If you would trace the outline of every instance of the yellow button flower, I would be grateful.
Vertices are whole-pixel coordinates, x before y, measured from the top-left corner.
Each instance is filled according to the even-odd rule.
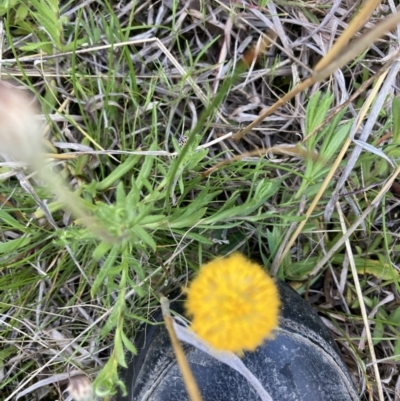
[[[278,326],[280,304],[279,293],[273,279],[257,264],[249,260],[238,252],[226,258],[218,258],[201,267],[199,274],[192,282],[187,290],[186,311],[192,318],[191,329],[200,337],[216,349],[240,353],[245,350],[252,351],[262,344],[265,339],[271,337],[272,330]]]

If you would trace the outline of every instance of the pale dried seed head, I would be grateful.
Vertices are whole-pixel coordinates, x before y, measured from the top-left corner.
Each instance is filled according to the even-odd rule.
[[[82,375],[71,377],[69,385],[67,390],[72,398],[76,401],[92,401],[94,396],[92,384],[86,376]]]
[[[32,103],[32,99],[25,93],[6,81],[0,81],[0,154],[4,157],[16,161],[23,162],[30,165],[35,164],[35,161],[43,159],[40,134],[40,124],[35,118],[37,111]]]
[[[89,215],[86,212],[79,197],[69,191],[62,179],[51,171],[46,164],[45,157],[41,144],[41,126],[36,118],[37,110],[32,104],[32,101],[29,96],[8,82],[0,81],[0,155],[9,161],[14,161],[21,162],[37,173],[37,174],[52,190],[66,207],[90,229],[108,242],[113,243],[117,241]]]

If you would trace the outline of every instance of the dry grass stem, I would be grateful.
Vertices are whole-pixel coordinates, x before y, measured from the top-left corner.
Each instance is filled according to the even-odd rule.
[[[167,298],[163,297],[160,300],[163,313],[163,316],[168,333],[176,356],[179,367],[191,401],[202,401],[201,395],[189,365],[182,347],[176,335],[173,324],[173,320],[170,314],[169,307],[169,302]]]
[[[277,110],[281,106],[289,101],[299,93],[310,87],[311,85],[328,77],[335,71],[340,68],[363,52],[366,49],[375,41],[400,23],[400,13],[392,15],[372,29],[361,38],[357,40],[347,47],[345,47],[349,39],[367,17],[372,11],[371,7],[376,3],[376,0],[371,0],[365,4],[365,14],[361,12],[356,22],[345,31],[337,47],[333,47],[315,68],[312,77],[299,84],[267,110],[263,113],[255,120],[245,128],[236,133],[234,139],[239,140],[252,129]],[[341,55],[336,57],[339,53]],[[328,61],[323,61],[325,59]]]
[[[391,175],[382,188],[372,201],[370,205],[364,210],[353,224],[347,229],[345,233],[328,252],[315,266],[311,271],[310,274],[312,276],[316,275],[323,267],[336,251],[345,244],[345,242],[350,236],[367,217],[371,212],[373,210],[378,207],[381,201],[384,196],[389,190],[393,183],[400,173],[400,167],[398,167]]]
[[[357,295],[359,302],[365,330],[374,371],[379,398],[380,401],[384,401],[385,400],[382,387],[381,379],[378,367],[376,363],[376,359],[375,350],[370,329],[370,325],[366,308],[363,297],[363,295],[357,271],[354,260],[354,257],[349,239],[345,241],[346,250],[349,258],[351,269],[352,274],[355,286]],[[344,235],[347,229],[342,210],[339,202],[337,202],[336,205],[338,212],[341,225]]]

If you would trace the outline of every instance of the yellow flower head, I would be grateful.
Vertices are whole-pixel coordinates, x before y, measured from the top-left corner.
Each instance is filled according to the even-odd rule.
[[[279,292],[272,278],[257,264],[249,260],[238,252],[228,257],[216,259],[202,266],[198,275],[192,282],[187,290],[187,301],[185,306],[188,314],[192,316],[192,330],[204,340],[217,349],[239,353],[244,350],[253,351],[267,338],[271,336],[272,330],[277,327],[278,323],[280,305]]]

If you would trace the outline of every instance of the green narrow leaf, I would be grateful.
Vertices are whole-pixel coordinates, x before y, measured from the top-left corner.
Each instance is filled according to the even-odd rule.
[[[133,230],[136,236],[142,240],[146,245],[150,246],[153,251],[156,251],[157,246],[155,242],[151,236],[150,236],[146,230],[141,227],[137,225],[137,226],[134,227]]]
[[[103,257],[104,257],[107,252],[112,248],[112,245],[110,243],[102,242],[95,248],[95,249],[93,252],[93,257],[95,260],[99,260]]]
[[[360,256],[354,256],[354,260],[358,274],[362,275],[365,274],[369,274],[374,276],[382,280],[392,280],[399,277],[399,273],[388,263],[383,260],[375,260],[367,258]],[[336,264],[342,265],[344,260],[344,255],[334,255],[332,261]]]
[[[313,131],[314,122],[315,116],[317,109],[318,103],[321,96],[321,92],[317,91],[310,99],[307,106],[306,113],[306,135],[307,135]]]
[[[328,92],[321,97],[321,92],[317,91],[311,98],[308,104],[306,112],[306,135],[310,134],[315,129],[323,122],[330,108],[334,98],[332,94]],[[311,150],[314,146],[317,139],[315,135],[307,141],[307,144]]]
[[[393,142],[399,143],[400,141],[400,99],[397,97],[393,97],[392,104],[392,114],[393,134]]]
[[[0,209],[0,220],[2,220],[12,227],[12,228],[20,230],[24,230],[25,229],[25,225],[22,224],[13,217],[3,209]]]
[[[397,339],[395,342],[395,344],[393,354],[393,359],[396,360],[400,360],[400,339]]]
[[[207,209],[206,208],[202,208],[198,210],[198,211],[190,213],[191,214],[185,212],[182,216],[177,216],[175,220],[173,215],[171,219],[171,220],[168,225],[169,228],[185,228],[192,227],[193,225],[198,223],[199,221],[204,215]]]
[[[136,179],[136,184],[139,191],[141,190],[144,184],[144,183],[148,178],[152,171],[155,158],[154,156],[145,156],[145,159],[142,166],[141,166],[139,174],[137,178]],[[157,148],[157,143],[153,142],[150,147],[148,151],[155,151]]]
[[[51,42],[37,42],[35,43],[29,43],[20,47],[21,50],[24,51],[28,52],[35,51],[38,49],[41,49],[51,45]]]
[[[128,351],[135,355],[137,354],[137,350],[133,343],[128,339],[123,330],[121,330],[121,338],[124,345]]]
[[[119,251],[120,247],[118,246],[113,246],[106,260],[97,275],[92,287],[91,292],[92,298],[94,295],[110,273],[110,271],[114,266],[116,260],[119,254]]]
[[[145,216],[141,221],[141,227],[149,225],[148,226],[147,228],[154,228],[166,222],[166,218],[168,218],[164,215],[147,215],[149,216]]]
[[[132,175],[131,180],[131,188],[127,196],[127,200],[126,207],[133,209],[136,209],[141,197],[140,192],[136,184],[136,181],[134,175]]]
[[[400,323],[400,307],[398,307],[392,312],[388,319],[388,321],[396,325],[399,325]]]
[[[7,242],[0,242],[0,255],[2,254],[6,254],[14,252],[17,248],[23,247],[29,244],[31,240],[31,237],[21,237],[21,238],[5,241]]]
[[[117,205],[125,205],[126,203],[126,195],[123,182],[122,181],[117,185],[116,194],[116,201]]]
[[[383,322],[379,321],[376,321],[372,336],[372,340],[374,345],[375,345],[379,344],[382,340],[384,335],[384,326]]]
[[[117,307],[114,307],[106,322],[102,328],[100,334],[103,338],[107,335],[117,326],[119,317],[119,311]]]
[[[114,352],[119,365],[125,368],[127,368],[127,366],[125,358],[125,354],[123,345],[122,334],[123,334],[122,330],[118,327],[117,327],[114,339]]]
[[[129,157],[121,164],[110,173],[105,179],[100,182],[96,183],[96,191],[103,191],[111,187],[117,181],[129,173],[132,168],[136,165],[140,158],[139,156],[135,155]]]
[[[349,134],[352,124],[352,120],[350,122],[339,127],[329,140],[325,141],[321,149],[320,153],[322,161],[325,162],[330,159],[336,154],[346,138]]]

